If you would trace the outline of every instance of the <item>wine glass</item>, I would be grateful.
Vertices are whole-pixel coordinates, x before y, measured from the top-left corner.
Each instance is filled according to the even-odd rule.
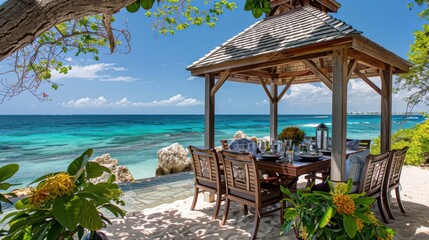
[[[292,146],[292,140],[290,139],[286,139],[285,142],[286,153],[287,159],[288,161],[292,161],[293,159],[293,154],[294,156]]]
[[[263,154],[264,154],[266,150],[266,145],[265,141],[261,140],[259,143],[259,149],[262,155]]]
[[[277,153],[282,157],[284,156],[285,152],[285,144],[280,140],[278,141],[277,142]]]

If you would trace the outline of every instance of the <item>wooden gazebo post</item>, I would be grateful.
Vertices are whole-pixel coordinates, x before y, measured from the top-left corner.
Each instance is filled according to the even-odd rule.
[[[380,143],[381,152],[385,152],[391,150],[391,142],[392,122],[391,117],[392,119],[392,69],[391,65],[387,65],[385,70],[381,70],[381,122]]]
[[[347,74],[347,57],[345,49],[333,50],[332,60],[333,64],[332,105],[332,148],[331,171],[331,179],[338,181],[343,181],[345,174],[345,161],[343,161],[346,157],[347,112],[347,85],[348,81]]]
[[[205,120],[204,124],[205,128],[204,139],[204,144],[205,148],[214,148],[214,142],[215,136],[214,132],[215,124],[215,96],[211,94],[213,88],[215,83],[215,78],[214,73],[207,73],[209,74],[205,74]]]
[[[270,85],[271,94],[272,98],[270,102],[270,139],[271,141],[275,141],[277,140],[278,126],[278,85],[276,84],[272,81]]]

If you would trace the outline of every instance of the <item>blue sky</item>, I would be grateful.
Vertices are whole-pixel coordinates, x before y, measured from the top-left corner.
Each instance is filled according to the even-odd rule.
[[[32,95],[24,93],[0,105],[0,114],[204,114],[204,79],[191,77],[186,67],[216,47],[243,30],[258,20],[253,18],[250,13],[243,10],[242,1],[238,1],[238,8],[221,16],[215,28],[195,27],[179,32],[172,36],[163,36],[151,30],[151,20],[144,16],[143,10],[131,15],[123,10],[116,16],[118,25],[126,19],[131,36],[131,53],[110,55],[107,50],[102,53],[99,61],[93,61],[90,56],[72,57],[70,63],[74,68],[67,77],[56,77],[56,81],[63,85],[56,91],[47,89],[52,101],[40,102]],[[412,40],[412,31],[421,28],[422,23],[417,16],[417,10],[407,10],[407,1],[368,0],[358,1],[339,1],[342,5],[338,12],[332,16],[344,21],[363,33],[367,37],[402,57],[406,59],[406,53]],[[269,107],[267,97],[261,86],[226,82],[216,95],[216,114],[269,114]],[[312,113],[331,113],[331,92],[320,84],[304,84],[291,87],[279,105],[279,114]],[[348,111],[380,111],[380,97],[361,80],[351,80],[349,84],[349,98]],[[394,96],[393,111],[406,111],[401,93]],[[1,62],[0,67],[4,68],[7,63]],[[415,110],[428,110],[422,106]],[[379,80],[375,78],[374,82],[379,85]]]

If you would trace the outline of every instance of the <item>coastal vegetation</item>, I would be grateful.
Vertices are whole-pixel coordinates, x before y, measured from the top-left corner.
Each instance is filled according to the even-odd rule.
[[[118,205],[122,205],[126,204],[120,199],[122,192],[114,181],[116,176],[112,175],[105,181],[95,182],[95,179],[101,176],[104,172],[110,173],[109,169],[100,165],[97,163],[88,161],[94,150],[88,149],[68,166],[67,171],[47,174],[35,180],[36,187],[31,189],[31,194],[19,200],[15,204],[17,211],[9,213],[3,218],[2,222],[6,222],[10,226],[2,239],[72,239],[77,233],[79,240],[83,237],[85,230],[90,231],[91,236],[98,230],[102,229],[107,223],[111,224],[110,220],[103,213],[108,212],[112,213],[115,217],[124,217],[125,213]]]
[[[391,149],[401,149],[408,145],[409,149],[405,159],[405,164],[410,165],[418,166],[425,162],[425,154],[429,153],[429,118],[425,118],[427,119],[422,123],[410,128],[399,129],[393,134],[392,138],[392,142]],[[371,148],[371,154],[379,154],[380,150],[380,137],[374,139]]]

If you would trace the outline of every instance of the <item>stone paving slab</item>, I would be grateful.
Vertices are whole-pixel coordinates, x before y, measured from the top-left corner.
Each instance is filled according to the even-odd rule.
[[[126,204],[123,209],[130,213],[141,211],[146,208],[151,208],[162,204],[175,202],[174,201],[187,198],[193,195],[194,191],[193,174],[192,172],[183,172],[164,176],[138,180],[132,183],[119,184],[124,193],[122,199]]]

